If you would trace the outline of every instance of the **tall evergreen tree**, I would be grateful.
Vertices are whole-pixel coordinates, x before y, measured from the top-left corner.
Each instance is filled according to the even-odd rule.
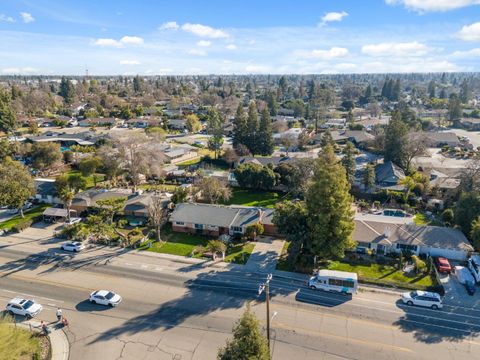
[[[436,92],[436,84],[434,80],[431,80],[428,85],[428,89],[427,89],[429,96],[430,99],[435,98]]]
[[[245,146],[247,134],[247,116],[243,108],[243,105],[240,103],[237,108],[236,114],[233,121],[233,146],[236,147],[241,144]]]
[[[347,177],[348,183],[353,184],[355,176],[356,165],[355,158],[355,148],[352,142],[348,141],[345,148],[344,149],[344,155],[341,162],[345,169]]]
[[[70,80],[63,76],[60,83],[59,95],[63,98],[66,103],[69,104],[73,103],[73,102],[75,98],[75,88],[73,84]]]
[[[460,86],[460,91],[459,96],[462,103],[465,104],[470,100],[472,95],[470,87],[466,79],[465,78]]]
[[[327,145],[322,151],[317,160],[312,181],[306,195],[306,204],[308,213],[308,217],[307,221],[309,228],[310,235],[307,240],[306,247],[312,255],[317,255],[323,258],[342,258],[346,250],[354,248],[355,243],[352,239],[352,233],[354,229],[354,224],[352,206],[352,197],[349,192],[350,186],[347,180],[345,169],[337,160],[332,147]]]
[[[408,130],[407,125],[403,122],[401,118],[401,114],[399,110],[394,110],[390,121],[385,130],[385,134],[384,155],[385,161],[391,161],[398,165],[398,166],[402,166],[404,158],[404,151]]]
[[[255,101],[251,101],[249,105],[247,123],[247,128],[245,140],[245,144],[251,153],[254,155],[258,153],[257,147],[258,127],[258,113],[256,103]]]
[[[461,118],[463,114],[461,103],[461,101],[457,94],[451,94],[449,101],[448,107],[449,115],[449,119],[453,121]]]
[[[362,183],[364,186],[366,191],[369,191],[373,189],[375,185],[376,180],[375,169],[373,164],[368,164],[365,169],[365,171],[362,178]]]
[[[268,106],[265,106],[262,112],[262,115],[260,121],[258,135],[257,148],[259,154],[265,156],[271,155],[273,153],[274,147],[272,133],[272,124],[271,119],[269,113]]]
[[[333,147],[334,144],[333,139],[333,138],[329,129],[325,129],[327,130],[322,134],[320,143],[322,147],[325,147],[329,145]]]
[[[392,88],[390,100],[395,101],[399,101],[401,92],[401,86],[400,79],[397,79],[393,85],[393,79],[392,82]]]
[[[12,133],[17,127],[17,123],[15,111],[13,109],[11,101],[11,96],[9,92],[0,88],[0,130],[8,134]]]
[[[209,149],[215,151],[215,157],[218,158],[224,139],[223,138],[223,120],[221,114],[215,108],[211,108],[208,113],[207,118],[207,128],[208,134],[212,136],[209,138],[208,145]]]
[[[261,333],[258,320],[248,305],[246,310],[233,329],[233,339],[227,341],[226,347],[219,350],[217,359],[221,360],[270,360],[270,355],[267,340]]]

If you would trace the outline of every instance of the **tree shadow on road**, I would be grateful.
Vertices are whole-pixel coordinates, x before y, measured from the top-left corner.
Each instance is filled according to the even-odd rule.
[[[183,282],[187,290],[185,295],[162,304],[156,310],[135,317],[116,327],[110,329],[92,340],[91,343],[106,341],[125,335],[131,335],[141,332],[147,332],[162,329],[168,330],[180,326],[189,318],[207,316],[218,311],[241,308],[249,302],[255,300],[263,302],[266,294],[258,295],[259,285],[266,280],[266,274],[241,272],[235,269],[228,269],[221,271],[213,271],[206,273],[200,273],[196,278]],[[281,279],[276,280],[275,275],[271,283],[270,295],[272,299],[276,297],[284,297],[296,293],[304,284],[298,281],[296,285],[284,286]]]
[[[405,305],[399,300],[397,305],[405,314],[392,324],[398,326],[404,333],[412,333],[415,339],[420,342],[430,344],[440,343],[444,341],[459,342],[480,335],[480,316],[476,317],[466,309],[459,312],[453,312],[452,307],[447,305],[441,310],[434,310]]]

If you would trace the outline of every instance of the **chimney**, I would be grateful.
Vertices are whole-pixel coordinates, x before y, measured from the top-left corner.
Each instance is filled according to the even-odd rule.
[[[384,232],[384,237],[388,239],[390,235],[390,228],[387,226],[386,225]]]

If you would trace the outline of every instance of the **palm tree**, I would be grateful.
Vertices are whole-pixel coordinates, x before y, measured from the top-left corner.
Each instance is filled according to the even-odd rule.
[[[59,195],[61,199],[64,203],[64,205],[67,210],[67,221],[70,221],[70,211],[72,203],[73,200],[75,196],[75,192],[70,188],[68,187],[64,187],[59,193]]]

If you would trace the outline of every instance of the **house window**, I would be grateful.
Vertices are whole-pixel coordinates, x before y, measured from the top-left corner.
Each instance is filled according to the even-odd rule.
[[[183,222],[175,222],[175,225],[179,226],[183,226],[186,224]]]
[[[195,229],[197,229],[202,230],[203,228],[203,224],[195,224]]]
[[[242,229],[243,231],[242,227],[234,226],[232,226],[231,229],[234,233],[241,233],[243,232]]]
[[[417,246],[415,245],[409,245],[401,244],[397,243],[396,246],[397,249],[408,251],[416,252],[417,250]]]

